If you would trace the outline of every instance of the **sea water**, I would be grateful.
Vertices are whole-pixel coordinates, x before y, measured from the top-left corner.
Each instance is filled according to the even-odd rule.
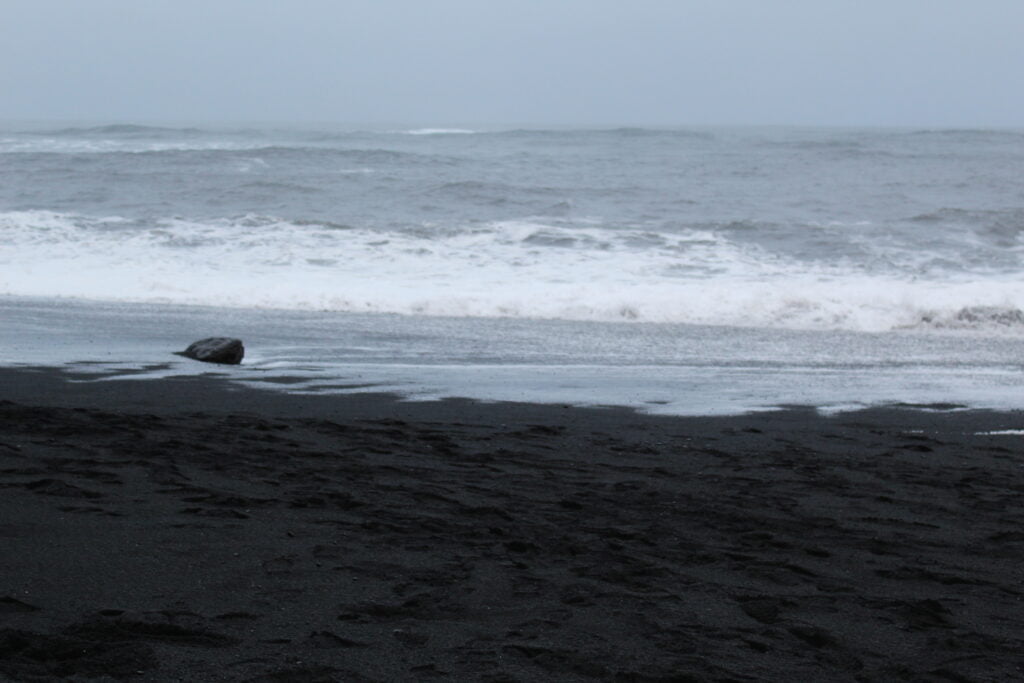
[[[289,392],[392,390],[413,398],[468,396],[481,399],[629,405],[669,413],[737,412],[797,403],[827,408],[894,402],[1017,408],[1024,358],[1024,183],[1024,130],[793,129],[789,128],[559,129],[531,127],[169,126],[12,124],[0,128],[0,362],[151,370],[134,376],[198,371],[194,363],[167,355],[201,336],[230,334],[245,339],[248,358],[230,379]]]

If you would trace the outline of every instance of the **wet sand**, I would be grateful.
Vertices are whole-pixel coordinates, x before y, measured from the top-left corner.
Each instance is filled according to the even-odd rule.
[[[3,369],[0,379],[0,674],[14,680],[268,681],[471,680],[488,681],[1021,680],[1024,673],[1024,436],[980,433],[1024,428],[1024,414],[893,407],[823,417],[801,408],[741,417],[681,418],[643,416],[625,410],[460,401],[410,404],[385,395],[299,396],[233,387],[217,377],[75,382],[54,369]]]

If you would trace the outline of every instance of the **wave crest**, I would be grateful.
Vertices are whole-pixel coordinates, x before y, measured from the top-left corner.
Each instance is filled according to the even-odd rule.
[[[1024,328],[1024,311],[1013,306],[974,305],[963,307],[955,311],[935,312],[927,313],[922,316],[920,322],[920,326],[942,329],[983,329],[981,330]]]
[[[148,136],[172,134],[179,135],[183,134],[190,135],[203,134],[203,130],[192,127],[180,128],[140,125],[133,124],[112,124],[92,127],[72,127],[46,131],[32,131],[37,135],[68,136],[93,136],[97,135],[116,136]]]

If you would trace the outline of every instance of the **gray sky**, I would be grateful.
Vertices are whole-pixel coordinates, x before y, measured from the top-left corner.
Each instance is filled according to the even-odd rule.
[[[500,123],[654,125],[699,124],[812,124],[952,126],[1024,126],[1024,0],[0,0],[0,118],[126,121],[320,121],[440,125]]]

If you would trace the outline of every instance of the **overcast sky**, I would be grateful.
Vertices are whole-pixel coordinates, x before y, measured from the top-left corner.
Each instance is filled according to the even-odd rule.
[[[117,121],[290,121],[440,125],[506,123],[614,125],[789,124],[967,126],[1024,126],[1024,0],[0,0],[0,118]]]

